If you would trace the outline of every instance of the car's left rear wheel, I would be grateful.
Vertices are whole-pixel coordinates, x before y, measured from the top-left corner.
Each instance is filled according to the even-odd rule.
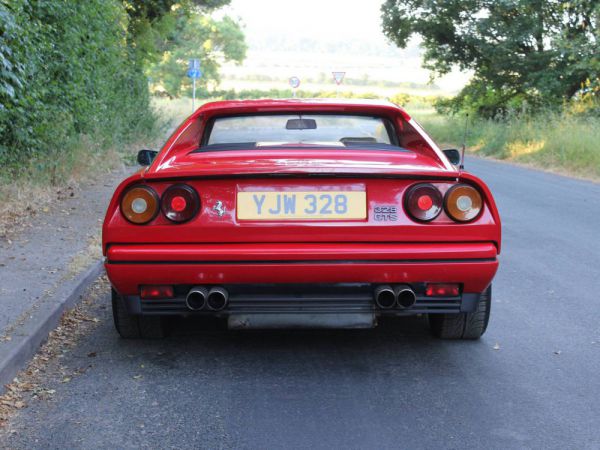
[[[165,321],[163,317],[149,316],[143,316],[133,315],[129,313],[126,307],[124,299],[112,288],[112,308],[114,324],[117,331],[122,338],[131,339],[138,339],[143,338],[152,339],[156,339],[165,337],[167,333]]]

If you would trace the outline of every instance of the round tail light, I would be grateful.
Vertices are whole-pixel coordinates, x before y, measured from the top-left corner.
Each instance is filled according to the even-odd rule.
[[[147,186],[135,186],[126,191],[121,201],[121,211],[124,217],[133,224],[144,224],[149,222],[155,218],[159,210],[159,197],[153,189]]]
[[[408,213],[413,219],[426,222],[435,219],[440,213],[442,209],[442,196],[439,190],[434,185],[424,183],[414,185],[410,188],[405,196],[405,208]]]
[[[464,184],[459,184],[450,188],[446,193],[444,201],[444,208],[449,217],[458,222],[466,222],[471,221],[478,217],[482,210],[483,202],[481,195],[474,187]]]
[[[197,213],[200,207],[200,202],[198,194],[191,186],[184,184],[178,184],[170,187],[163,193],[161,201],[161,209],[166,218],[177,223],[182,223],[191,220]]]

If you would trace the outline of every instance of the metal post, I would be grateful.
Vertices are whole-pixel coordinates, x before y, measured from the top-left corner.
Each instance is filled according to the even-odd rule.
[[[195,110],[195,104],[196,86],[196,79],[194,76],[193,81],[193,90],[192,107],[192,114]]]

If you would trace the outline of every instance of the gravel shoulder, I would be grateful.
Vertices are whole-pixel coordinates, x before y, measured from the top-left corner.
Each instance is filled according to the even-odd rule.
[[[5,383],[22,363],[35,352],[39,343],[56,323],[65,303],[73,303],[73,296],[100,271],[101,247],[100,242],[102,221],[111,196],[117,183],[132,170],[124,168],[91,180],[82,188],[61,188],[57,195],[57,200],[50,203],[42,209],[31,212],[29,216],[14,223],[9,232],[0,239],[0,307],[2,311],[0,318],[0,382]],[[90,273],[91,267],[95,267],[94,273]]]

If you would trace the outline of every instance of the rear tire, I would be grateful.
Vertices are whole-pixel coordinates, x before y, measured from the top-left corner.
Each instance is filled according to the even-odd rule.
[[[489,323],[491,304],[491,299],[492,289],[490,285],[482,294],[476,310],[471,313],[447,314],[430,314],[429,317],[430,328],[433,335],[442,339],[459,339],[472,340],[479,339],[485,332]]]
[[[157,339],[166,337],[166,326],[162,317],[150,316],[143,316],[133,315],[128,312],[123,297],[118,294],[113,288],[112,290],[112,308],[114,324],[117,331],[122,338],[129,339],[138,339],[142,338],[149,339]]]

